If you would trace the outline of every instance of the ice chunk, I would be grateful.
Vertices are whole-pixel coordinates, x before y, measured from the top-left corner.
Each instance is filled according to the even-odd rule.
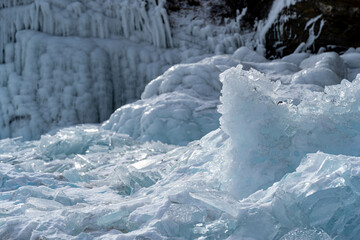
[[[353,81],[356,77],[358,73],[359,75],[360,71],[360,54],[356,52],[352,52],[354,53],[346,53],[340,56],[344,61],[345,64],[348,68],[348,80]]]
[[[192,64],[180,64],[172,67],[162,75],[155,79],[147,85],[142,95],[142,99],[134,103],[120,108],[103,124],[103,128],[121,133],[125,133],[136,139],[147,141],[153,140],[173,144],[185,145],[189,142],[200,138],[209,132],[216,129],[219,125],[218,120],[220,116],[217,109],[221,87],[219,79],[219,74],[223,71],[233,66],[237,65],[239,61],[230,56],[214,56],[216,57],[207,58]]]
[[[61,203],[51,200],[42,199],[38,198],[27,198],[29,199],[25,202],[28,206],[29,207],[33,207],[39,210],[46,211],[50,211],[63,208],[63,206]]]
[[[241,61],[250,62],[267,62],[268,60],[263,56],[254,51],[253,51],[246,47],[242,47],[240,48],[234,52],[233,57]]]
[[[357,119],[359,103],[358,90],[359,92],[359,78],[352,82],[345,80],[340,84],[326,87],[324,92],[305,92],[297,106],[284,102],[278,90],[282,88],[281,84],[272,82],[263,75],[254,70],[246,71],[240,66],[224,72],[221,76],[223,86],[220,111],[222,115],[221,120],[221,127],[230,137],[231,146],[230,157],[234,159],[234,164],[230,169],[234,190],[238,196],[243,197],[255,190],[266,188],[274,182],[281,179],[285,173],[293,171],[299,163],[300,159],[308,152],[324,151],[335,154],[346,154],[359,156],[360,152],[356,150],[359,139],[359,126],[351,119]],[[335,136],[344,136],[339,139]]]
[[[318,67],[316,68],[312,68],[303,70],[299,72],[292,76],[292,82],[296,84],[312,84],[317,85],[323,87],[330,85],[340,84],[341,80],[333,71],[327,68],[322,68]]]
[[[322,230],[313,229],[309,229],[303,228],[305,229],[296,229],[288,233],[279,239],[282,240],[331,240],[332,238]]]
[[[329,53],[324,53],[312,56],[303,60],[300,64],[300,67],[304,69],[311,68],[325,68],[329,69],[335,73],[341,80],[345,78],[347,78],[347,73],[346,68],[344,64],[344,62],[337,53],[333,52],[327,52]]]

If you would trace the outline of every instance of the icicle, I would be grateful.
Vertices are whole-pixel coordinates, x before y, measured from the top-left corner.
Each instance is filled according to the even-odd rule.
[[[320,19],[322,15],[320,15],[314,18],[309,20],[306,25],[304,30],[307,30],[309,27],[309,36],[305,45],[305,47],[306,49],[314,45],[315,41],[320,35],[323,27],[325,23],[325,22],[323,19],[321,20],[319,29],[317,34],[315,34],[315,30],[314,29],[316,22]]]
[[[289,7],[299,1],[300,0],[275,0],[272,5],[271,9],[266,20],[267,21],[261,21],[257,24],[257,28],[256,39],[259,49],[262,49],[265,45],[265,37],[267,33],[273,24],[274,24],[282,10],[287,7]]]
[[[3,52],[6,44],[10,42],[14,42],[15,33],[22,30],[34,30],[58,36],[75,36],[99,38],[107,38],[110,36],[122,36],[129,38],[136,36],[140,40],[150,42],[156,46],[163,47],[174,47],[172,38],[170,25],[167,13],[164,7],[164,1],[156,1],[132,0],[125,0],[121,1],[109,0],[105,2],[100,10],[95,7],[87,1],[81,1],[68,4],[61,1],[39,0],[5,1],[1,2],[3,7],[0,11],[1,28],[0,51],[0,62],[4,62]]]

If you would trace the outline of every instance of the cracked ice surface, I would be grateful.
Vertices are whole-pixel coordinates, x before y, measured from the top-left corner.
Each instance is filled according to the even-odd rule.
[[[279,60],[267,61],[245,47],[230,55],[204,59],[192,65],[178,65],[150,83],[138,102],[121,107],[105,125],[82,125],[58,130],[42,136],[40,140],[24,142],[17,138],[0,140],[0,237],[7,239],[29,238],[72,239],[296,239],[356,239],[359,234],[359,205],[360,174],[359,129],[360,78],[350,79],[359,68],[355,61],[360,53],[352,49],[340,56],[331,52],[319,55],[294,54]],[[196,108],[218,100],[221,89],[220,127],[194,142],[185,131],[191,127],[181,123],[182,117],[196,120],[202,116],[188,115]],[[142,122],[159,120],[175,121],[174,125],[141,125],[147,131],[132,133]],[[154,141],[145,142],[136,140],[162,140],[166,133],[173,142],[188,144],[182,147]],[[332,71],[339,79],[346,78],[350,80],[328,81],[317,76],[326,76],[325,71]],[[119,121],[127,122],[126,118],[135,119],[124,128],[104,129]],[[201,87],[190,84],[192,76],[203,79],[199,82],[212,91],[201,92]],[[173,126],[184,129],[171,132]],[[296,80],[300,71],[303,81]],[[220,115],[209,120],[217,122]],[[219,73],[220,80],[214,79]]]

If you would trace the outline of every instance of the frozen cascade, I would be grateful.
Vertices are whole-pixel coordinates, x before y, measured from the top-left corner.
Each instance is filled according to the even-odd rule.
[[[87,122],[101,122],[107,119],[114,109],[128,102],[138,99],[147,82],[159,75],[180,59],[174,49],[166,50],[161,47],[173,47],[168,18],[162,2],[148,1],[146,6],[145,1],[39,1],[5,1],[1,1],[0,18],[0,67],[1,97],[0,138],[22,136],[26,139],[40,138],[40,134],[57,127]]]
[[[127,0],[117,1],[113,0],[101,1],[76,1],[72,0],[60,1],[39,0],[31,1],[4,1],[0,1],[0,80],[1,84],[0,113],[0,138],[23,136],[25,140],[39,138],[41,134],[55,128],[81,123],[104,122],[116,108],[138,99],[148,82],[165,72],[170,66],[183,61],[190,63],[203,58],[211,53],[231,53],[242,44],[239,34],[233,34],[237,31],[232,22],[225,28],[226,34],[218,27],[206,26],[197,20],[182,29],[177,29],[173,34],[164,5],[165,1],[131,1]]]
[[[34,30],[57,36],[73,36],[99,38],[109,38],[112,36],[122,36],[126,38],[134,37],[141,41],[149,42],[159,47],[171,47],[173,46],[168,18],[166,11],[163,7],[164,1],[157,1],[153,0],[145,2],[140,0],[132,1],[127,0],[119,1],[114,0],[100,1],[74,1],[70,0],[62,1],[41,0],[25,1],[12,1],[2,0],[0,3],[3,7],[0,11],[1,32],[0,47],[0,62],[4,62],[4,52],[7,44],[16,42],[16,33],[22,30]]]
[[[162,73],[174,62],[179,61],[176,49],[165,50],[148,44],[137,44],[125,39],[118,40],[104,39],[84,39],[76,37],[62,38],[28,30],[16,33],[17,43],[7,45],[6,52],[7,63],[0,66],[1,73],[0,77],[1,85],[1,115],[0,119],[1,125],[0,138],[22,136],[26,139],[38,138],[43,133],[51,128],[86,122],[100,122],[105,120],[109,117],[113,110],[122,105],[139,97],[147,82]]]

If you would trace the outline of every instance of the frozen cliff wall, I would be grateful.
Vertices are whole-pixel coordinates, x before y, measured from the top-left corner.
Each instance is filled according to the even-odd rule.
[[[128,38],[135,37],[140,40],[152,43],[156,46],[163,47],[169,47],[173,46],[168,18],[166,11],[163,7],[163,1],[143,1],[139,0],[133,1],[118,1],[114,0],[100,1],[75,1],[71,0],[63,1],[38,0],[28,1],[5,1],[1,2],[2,7],[0,16],[1,22],[1,35],[0,47],[3,52],[7,43],[16,41],[16,32],[23,30],[34,30],[58,36],[71,36],[103,38],[109,38],[114,35]]]
[[[176,61],[176,56],[174,50],[163,50],[148,44],[139,45],[125,39],[115,40],[86,39],[75,37],[64,38],[27,30],[16,33],[17,43],[7,45],[6,57],[10,61],[0,66],[1,96],[0,121],[1,125],[0,138],[19,136],[23,136],[27,139],[35,138],[52,128],[80,123],[93,122],[101,122],[107,119],[115,108],[135,99],[140,95],[147,82],[167,69],[172,61]]]
[[[172,50],[165,50],[165,47],[172,47],[172,38],[166,12],[161,2],[149,1],[36,1],[1,1],[0,6],[0,79],[1,83],[0,116],[0,138],[22,136],[26,139],[38,138],[43,133],[53,128],[85,122],[100,122],[106,120],[116,108],[139,97],[147,82],[159,75],[181,58]]]
[[[227,27],[212,26],[203,19],[194,18],[194,12],[184,18],[176,14],[170,19],[165,6],[165,1],[122,0],[92,1],[81,1],[67,0],[63,1],[35,0],[11,1],[0,1],[0,80],[1,84],[0,113],[0,138],[22,136],[26,139],[38,138],[41,134],[55,128],[81,123],[97,123],[106,120],[115,109],[139,98],[147,83],[167,70],[170,66],[193,57],[202,58],[207,54],[233,52],[242,44],[240,37],[232,23]]]
[[[246,9],[246,13],[242,19],[241,26],[248,29],[254,29],[257,33],[254,40],[265,46],[261,50],[269,57],[276,57],[288,55],[296,51],[311,51],[315,53],[319,51],[319,49],[324,50],[341,52],[351,47],[356,47],[360,46],[359,36],[360,24],[360,0],[347,0],[343,1],[329,0],[321,0],[317,1],[305,0],[272,0],[268,1],[260,0],[225,0],[222,16],[235,18],[238,12]]]

